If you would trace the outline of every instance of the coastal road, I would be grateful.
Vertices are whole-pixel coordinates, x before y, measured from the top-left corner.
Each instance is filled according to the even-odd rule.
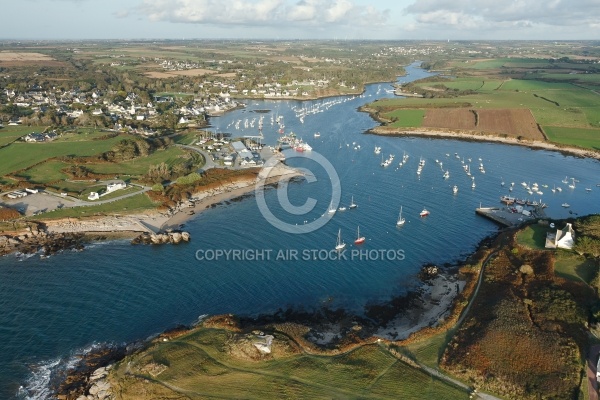
[[[586,371],[586,377],[588,384],[588,396],[589,400],[598,400],[598,387],[596,375],[597,371],[596,371],[598,356],[600,352],[600,345],[595,345],[590,347],[588,356],[586,362],[587,366]]]
[[[205,160],[205,164],[202,169],[206,170],[209,169],[214,168],[217,166],[216,165],[209,154],[202,150],[198,148],[193,146],[180,144],[176,144],[176,146],[184,148],[190,150],[194,151],[202,155]]]

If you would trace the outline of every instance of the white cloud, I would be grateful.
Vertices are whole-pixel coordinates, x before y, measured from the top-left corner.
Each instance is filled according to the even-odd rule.
[[[504,1],[492,0],[479,0],[475,2],[471,0],[417,0],[404,9],[405,13],[414,17],[416,21],[423,28],[428,27],[438,29],[451,28],[459,30],[503,30],[507,29],[540,27],[549,28],[564,26],[587,26],[591,27],[596,24],[600,13],[600,2],[596,0],[508,0]]]
[[[288,0],[145,0],[136,10],[153,21],[165,21],[178,23],[209,24],[224,26],[231,25],[248,25],[297,28],[302,27],[322,27],[329,25],[362,26],[374,23],[378,25],[384,24],[388,17],[387,10],[380,11],[371,6],[367,7],[357,5],[349,0],[300,0],[292,3]]]

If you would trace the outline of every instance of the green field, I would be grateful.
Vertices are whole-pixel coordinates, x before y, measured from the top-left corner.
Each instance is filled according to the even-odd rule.
[[[100,205],[58,209],[35,217],[35,219],[56,219],[70,217],[78,217],[91,216],[100,214],[133,213],[156,208],[156,204],[151,201],[144,193],[120,200]]]
[[[422,126],[423,119],[425,114],[425,110],[417,109],[400,109],[383,115],[384,117],[394,121],[390,126],[397,127],[418,127]]]
[[[441,83],[449,88],[463,90],[469,89],[478,91],[474,94],[450,98],[433,98],[423,99],[417,98],[389,99],[381,100],[376,103],[377,107],[417,108],[421,109],[441,107],[464,107],[488,109],[504,109],[525,108],[530,109],[537,123],[543,127],[550,141],[568,145],[600,149],[600,131],[589,128],[600,127],[600,96],[594,92],[568,83],[559,83],[514,79],[504,81],[479,77],[468,77]],[[422,81],[419,86],[424,87],[441,84]],[[390,110],[385,115],[393,115]]]
[[[86,156],[97,155],[109,150],[122,139],[120,136],[106,140],[67,142],[31,143],[14,143],[0,149],[0,175],[5,175],[26,168],[50,158],[69,155]]]
[[[42,163],[24,171],[20,174],[18,176],[26,178],[29,182],[39,184],[46,184],[57,181],[68,179],[68,175],[64,174],[61,170],[69,165],[63,162],[53,160]]]
[[[586,148],[592,148],[600,151],[600,129],[591,129],[573,128],[549,126],[543,126],[543,130],[547,135],[549,140],[555,142],[565,144],[574,145]]]
[[[558,251],[556,254],[556,260],[554,265],[555,273],[560,276],[571,280],[582,281],[587,284],[590,284],[596,273],[597,267],[596,263],[592,260],[591,260],[572,252],[562,251]]]
[[[228,350],[232,337],[230,332],[201,328],[194,332],[154,346],[120,362],[111,375],[111,382],[120,384],[119,391],[124,399],[132,398],[151,399],[160,394],[165,398],[181,395],[194,399],[212,398],[239,399],[279,399],[284,398],[313,399],[468,399],[468,393],[434,377],[397,359],[384,346],[366,345],[337,356],[321,356],[295,352],[282,354],[275,353],[263,360],[253,360],[232,356]],[[168,366],[162,372],[153,375],[147,372],[150,365]],[[276,343],[272,346],[284,345],[289,339],[276,333]],[[133,371],[137,377],[146,379],[133,382],[126,370]],[[143,394],[139,392],[138,384],[142,384],[145,390]]]
[[[534,224],[526,227],[518,232],[517,237],[517,242],[522,245],[528,247],[532,249],[545,249],[546,234],[549,230],[548,226],[538,224]]]
[[[27,126],[17,125],[8,125],[0,129],[0,146],[10,143],[23,136],[29,134],[33,132],[42,132],[46,127]]]

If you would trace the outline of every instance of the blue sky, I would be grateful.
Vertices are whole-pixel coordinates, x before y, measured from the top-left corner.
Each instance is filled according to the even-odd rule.
[[[600,39],[600,0],[390,0],[378,1],[356,0],[4,0],[1,8],[3,17],[0,27],[0,39],[209,39],[213,38],[250,39],[367,39],[394,40],[413,39],[430,40],[509,40],[513,39],[542,40]]]

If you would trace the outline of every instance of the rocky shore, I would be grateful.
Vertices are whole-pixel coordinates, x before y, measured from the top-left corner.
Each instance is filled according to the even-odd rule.
[[[56,253],[62,250],[82,250],[85,243],[90,239],[82,233],[58,233],[48,232],[44,225],[30,224],[23,231],[10,234],[0,235],[0,256],[12,253],[29,254],[39,253],[43,256],[48,256]]]
[[[254,331],[269,332],[277,331],[283,332],[301,344],[304,350],[314,354],[331,355],[340,353],[361,345],[378,341],[394,342],[406,338],[422,327],[439,325],[451,313],[452,303],[459,291],[459,280],[456,266],[444,266],[424,265],[418,275],[421,283],[414,291],[394,297],[385,302],[366,305],[363,312],[355,312],[339,308],[335,309],[326,304],[314,310],[297,309],[293,308],[281,309],[273,313],[254,316],[236,316],[229,314],[210,317],[201,321],[201,326],[208,328],[223,328],[238,332],[250,332]],[[83,357],[76,367],[69,371],[60,383],[53,388],[57,398],[68,400],[103,400],[116,398],[110,386],[110,371],[113,365],[121,360],[126,356],[157,342],[166,342],[174,337],[185,334],[199,326],[195,325],[186,327],[181,326],[165,332],[145,343],[135,343],[125,348],[116,349],[112,348],[100,349]],[[407,323],[414,329],[405,329]],[[96,361],[104,359],[102,363]]]

